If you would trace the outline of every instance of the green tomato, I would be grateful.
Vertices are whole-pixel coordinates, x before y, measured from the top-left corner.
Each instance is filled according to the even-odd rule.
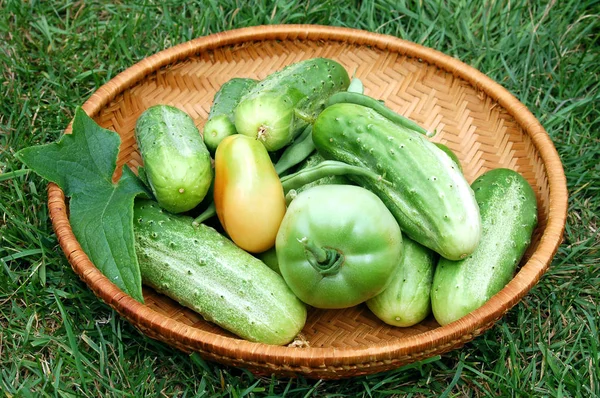
[[[313,307],[326,309],[345,308],[359,304],[377,295],[387,287],[395,270],[401,264],[403,253],[402,233],[394,217],[379,198],[369,190],[357,186],[343,185],[322,185],[313,187],[299,194],[291,203],[280,226],[276,240],[276,252],[281,274],[296,296]]]

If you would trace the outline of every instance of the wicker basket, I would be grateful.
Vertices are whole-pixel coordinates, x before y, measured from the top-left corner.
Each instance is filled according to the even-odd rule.
[[[231,77],[262,78],[285,65],[307,58],[322,57],[334,58],[363,81],[368,95],[385,100],[387,105],[431,130],[438,130],[434,140],[444,143],[456,152],[462,163],[466,177],[470,182],[485,171],[497,167],[508,167],[520,172],[535,189],[539,207],[539,223],[531,246],[513,280],[484,306],[454,323],[441,327],[431,318],[411,328],[396,328],[383,324],[363,305],[343,310],[311,310],[302,334],[305,344],[292,347],[272,346],[244,341],[204,320],[198,315],[148,288],[144,288],[145,306],[125,294],[103,276],[83,252],[70,227],[64,194],[55,184],[49,185],[49,207],[53,225],[61,246],[74,270],[97,295],[145,334],[187,352],[197,352],[206,359],[251,370],[256,373],[331,379],[380,372],[458,348],[488,329],[523,297],[545,272],[561,241],[566,219],[567,195],[565,176],[559,157],[547,133],[526,107],[500,86],[478,71],[442,53],[389,36],[342,28],[307,25],[276,25],[240,29],[207,36],[170,48],[145,59],[120,74],[96,91],[82,107],[100,124],[117,132],[122,139],[118,163],[136,167],[141,163],[133,132],[136,119],[148,106],[161,103],[174,105],[188,112],[201,130],[206,119],[216,90]]]

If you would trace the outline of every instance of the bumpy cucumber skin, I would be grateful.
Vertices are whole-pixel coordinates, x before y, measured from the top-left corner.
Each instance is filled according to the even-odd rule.
[[[466,257],[474,251],[480,239],[481,229],[479,210],[470,186],[452,159],[423,135],[394,124],[371,108],[349,103],[339,103],[327,107],[318,117],[313,128],[313,140],[317,149],[324,157],[371,169],[393,184],[386,184],[358,176],[348,176],[351,180],[377,194],[394,215],[404,233],[412,239],[449,259],[457,260]]]
[[[238,132],[260,140],[269,151],[275,151],[290,143],[325,107],[326,101],[331,94],[348,89],[350,79],[344,67],[335,61],[325,58],[315,58],[294,63],[278,71],[271,74],[250,89],[248,93],[243,96],[235,111],[235,126]]]
[[[457,156],[450,148],[445,145],[441,143],[435,143],[435,145],[447,154],[454,162],[458,167],[461,172],[463,171],[460,161]]]
[[[212,171],[210,155],[194,122],[188,114],[177,108],[165,105],[157,105],[149,108],[138,118],[135,129],[136,140],[143,160],[145,173],[151,189],[156,199],[163,208],[174,213],[180,213],[193,209],[204,199],[210,187],[212,180]]]
[[[306,320],[306,307],[289,289],[282,277],[253,256],[239,248],[212,228],[203,224],[194,227],[190,217],[164,213],[154,201],[140,200],[134,205],[134,218],[135,246],[143,281],[147,285],[201,314],[204,318],[249,341],[278,345],[288,344],[300,332]]]
[[[251,87],[257,84],[258,80],[247,78],[232,78],[222,85],[215,95],[213,101],[207,121],[204,126],[203,131],[203,135],[204,141],[208,149],[214,154],[218,145],[225,137],[237,133],[235,126],[234,111],[243,95],[247,93]]]
[[[404,258],[394,275],[391,282],[383,292],[366,302],[369,309],[381,320],[389,325],[401,327],[410,327],[424,320],[431,312],[431,305],[430,294],[435,266],[438,256],[432,251],[404,236]]]
[[[498,168],[485,173],[475,180],[472,185],[481,213],[483,229],[480,244],[473,254],[460,261],[440,260],[435,271],[432,292],[432,311],[439,324],[445,325],[460,318],[481,306],[504,287],[511,279],[525,251],[530,243],[532,234],[537,222],[537,204],[534,191],[525,179],[518,173],[510,169]]]

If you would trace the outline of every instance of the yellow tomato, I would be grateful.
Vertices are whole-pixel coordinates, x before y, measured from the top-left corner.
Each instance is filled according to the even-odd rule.
[[[286,210],[284,191],[278,175],[275,170],[268,153],[263,144],[255,139],[247,136],[237,134],[225,138],[219,145],[215,154],[215,167],[214,198],[217,215],[222,226],[230,237],[238,246],[247,251],[257,253],[267,250],[274,245],[278,230]]]

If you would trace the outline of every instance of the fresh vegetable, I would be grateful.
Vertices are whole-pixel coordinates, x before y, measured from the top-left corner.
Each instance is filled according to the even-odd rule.
[[[296,188],[297,194],[313,186],[322,185],[332,184],[343,185],[354,185],[352,181],[350,181],[346,175],[340,175],[331,174],[305,184],[300,187]],[[326,161],[326,160],[322,155],[315,151],[304,161],[300,165],[298,172],[302,171],[306,169],[312,168]]]
[[[321,185],[309,189],[301,193],[291,202],[277,235],[276,250],[280,271],[291,290],[305,303],[318,308],[344,308],[359,304],[378,294],[388,285],[395,270],[402,260],[403,245],[400,229],[393,216],[378,197],[364,188],[346,185]]]
[[[330,96],[327,102],[327,106],[340,103],[347,103],[365,106],[370,108],[377,112],[398,126],[407,128],[428,137],[432,137],[436,134],[427,130],[412,120],[390,109],[383,103],[373,98],[358,92],[353,92],[349,91],[336,93]]]
[[[287,147],[275,164],[275,170],[280,176],[291,168],[295,166],[307,158],[315,149],[312,139],[312,125],[308,125],[301,135],[297,137],[291,145]]]
[[[308,125],[301,135],[285,150],[275,165],[275,169],[280,176],[289,169],[304,161],[312,154],[316,154],[314,144],[312,140],[312,125]],[[353,77],[347,89],[348,92],[357,92],[362,94],[364,90],[362,82],[360,79]],[[324,160],[321,156],[319,162]],[[341,177],[338,179],[348,180]],[[337,177],[339,176],[330,176],[332,178]]]
[[[310,124],[324,107],[329,96],[336,92],[347,89],[350,79],[345,69],[338,63],[332,60],[324,58],[314,58],[295,63],[269,75],[243,96],[235,110],[235,126],[238,132],[261,141],[269,151],[276,151],[287,145]]]
[[[463,171],[460,161],[457,156],[450,148],[445,145],[441,143],[435,143],[435,145],[448,155],[453,161],[461,172]]]
[[[525,251],[530,243],[533,231],[537,223],[537,206],[535,193],[526,180],[517,172],[509,169],[499,168],[488,171],[475,180],[472,185],[481,213],[483,231],[480,244],[471,255],[460,261],[452,261],[440,259],[434,275],[432,295],[432,310],[437,321],[442,325],[448,324],[462,317],[481,306],[504,287],[511,279]]]
[[[144,283],[199,313],[206,319],[249,341],[280,345],[289,343],[301,331],[306,319],[306,309],[304,304],[297,299],[280,276],[259,260],[244,251],[213,229],[203,224],[193,227],[190,217],[172,215],[165,212],[153,201],[137,201],[134,210],[135,247]]]
[[[17,152],[16,157],[42,177],[57,184],[69,199],[69,221],[75,237],[88,257],[107,278],[124,292],[143,304],[142,284],[138,262],[134,250],[134,238],[132,221],[134,198],[139,195],[149,197],[150,193],[127,165],[122,167],[122,174],[118,180],[113,179],[117,165],[117,158],[121,141],[119,135],[112,131],[103,129],[80,108],[76,108],[72,126],[72,133],[63,135],[58,142],[26,148]]]
[[[431,304],[430,295],[435,265],[438,256],[432,251],[406,237],[403,237],[404,249],[404,258],[400,266],[396,271],[388,287],[381,293],[366,302],[367,306],[379,319],[392,326],[405,327],[413,326],[426,318],[431,313]]]
[[[263,252],[257,254],[254,256],[264,263],[270,268],[276,272],[281,275],[277,258],[275,245],[273,247]]]
[[[271,161],[266,149],[259,141],[246,136],[237,134],[225,138],[218,147],[215,156],[215,171],[214,198],[217,215],[221,224],[233,241],[239,246],[247,251],[255,253],[267,250],[274,245],[277,232],[286,210],[283,187]]]
[[[364,93],[364,87],[363,83],[359,78],[353,77],[352,77],[349,85],[347,89],[348,92],[352,92],[362,94]]]
[[[223,84],[215,94],[208,117],[203,129],[203,138],[206,145],[210,152],[214,153],[219,143],[226,137],[237,133],[235,126],[234,113],[235,109],[243,95],[248,92],[250,88],[256,84],[258,80],[247,78],[232,78]]]
[[[163,208],[171,212],[178,213],[190,210],[197,206],[206,196],[213,179],[210,155],[192,118],[185,112],[175,107],[164,105],[156,105],[147,109],[139,116],[135,128],[136,138],[144,164],[145,174],[156,199]]]
[[[423,135],[395,124],[369,107],[347,103],[338,103],[328,107],[318,117],[313,127],[313,140],[318,151],[325,157],[368,169],[382,176],[392,184],[382,184],[360,176],[348,176],[351,180],[377,194],[394,215],[404,233],[414,240],[450,259],[456,260],[466,257],[474,251],[480,239],[481,229],[479,210],[470,186],[454,162],[440,149]]]
[[[350,175],[361,176],[370,180],[375,184],[391,184],[381,176],[371,170],[344,163],[339,161],[330,160],[326,160],[312,167],[299,170],[298,172],[282,177],[281,180],[284,191],[288,192],[293,189],[299,189],[306,185],[327,177],[338,176],[352,176]]]

